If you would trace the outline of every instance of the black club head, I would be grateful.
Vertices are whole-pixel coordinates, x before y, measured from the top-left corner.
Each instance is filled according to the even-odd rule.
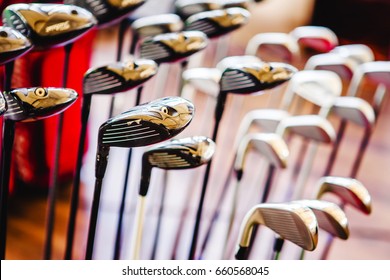
[[[144,153],[142,159],[142,171],[140,189],[139,191],[141,196],[146,196],[148,191],[150,179],[151,171],[153,167],[169,170],[173,169],[174,170],[195,168],[207,163],[210,161],[215,151],[215,143],[210,138],[202,136],[196,136],[180,139],[174,139],[167,143],[149,150]]]
[[[4,97],[2,93],[0,93],[0,116],[4,114],[6,111],[8,107]]]
[[[135,60],[131,59],[125,62],[120,62],[111,64],[101,67],[91,69],[86,72],[83,79],[83,94],[111,94],[129,90],[142,84],[154,76],[157,72],[158,66],[154,61],[145,59],[137,59]]]
[[[260,91],[273,88],[289,80],[297,70],[296,68],[288,64],[282,63],[258,63],[242,64],[232,67],[227,68],[223,73],[220,82],[220,88],[221,92],[226,92],[244,94]]]
[[[203,49],[207,46],[208,42],[207,36],[203,33],[198,31],[182,31],[184,32],[168,33],[154,36],[154,37],[147,38],[142,42],[140,50],[141,56],[142,58],[151,59],[157,62],[158,64],[166,62],[175,62],[180,60],[185,59],[191,55]]]
[[[43,48],[43,49],[60,46],[72,42],[96,25],[96,19],[91,13],[84,9],[74,5],[52,4],[13,4],[5,8],[2,15],[4,25],[15,29],[31,40],[35,48]]]
[[[33,121],[49,117],[61,113],[76,101],[78,95],[74,90],[66,88],[57,88],[49,87],[45,88],[41,87],[35,87],[31,88],[19,88],[8,92],[4,92],[4,96],[7,103],[8,108],[4,115],[4,118],[10,120],[24,122]]]
[[[64,0],[64,4],[70,4],[78,6],[83,8],[89,11],[94,15],[98,22],[98,27],[104,27],[115,24],[119,22],[126,17],[132,12],[146,2],[146,0]]]
[[[250,13],[245,9],[237,7],[233,7],[235,8],[230,8],[218,10],[208,11],[195,14],[189,17],[185,22],[185,30],[196,30],[204,32],[209,38],[213,38],[221,36],[226,34],[237,29],[243,25],[247,23],[250,16]]]
[[[137,106],[109,120],[102,124],[99,130],[99,146],[130,147],[137,147],[151,145],[171,138],[181,132],[184,128],[188,126],[192,119],[194,111],[194,107],[192,103],[180,97],[166,97],[141,105]]]
[[[0,26],[0,64],[4,64],[13,60],[21,56],[30,50],[33,46],[29,40],[23,35],[18,31],[8,27]]]

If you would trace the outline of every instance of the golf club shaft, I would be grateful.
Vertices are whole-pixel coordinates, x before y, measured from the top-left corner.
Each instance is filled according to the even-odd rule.
[[[15,125],[14,121],[10,120],[4,120],[3,127],[3,138],[1,160],[1,169],[2,173],[1,180],[1,199],[0,218],[1,220],[0,225],[1,229],[0,234],[0,259],[5,261],[6,245],[7,223],[8,205],[9,185],[11,166],[12,152],[12,148],[14,140]]]
[[[360,144],[357,155],[352,167],[350,175],[351,178],[356,178],[364,155],[370,140],[372,132],[370,128],[365,128],[363,137]]]
[[[142,243],[142,238],[144,219],[145,206],[146,196],[143,196],[139,195],[138,198],[136,211],[135,216],[135,226],[132,238],[132,259],[135,260],[139,260],[140,258],[140,251]]]
[[[56,199],[58,188],[58,180],[59,164],[61,148],[61,144],[63,128],[64,118],[64,113],[61,113],[58,118],[56,138],[54,157],[53,162],[53,166],[50,175],[50,181],[48,203],[46,234],[44,248],[44,259],[51,259],[53,234],[55,221],[55,215]],[[70,54],[72,49],[73,43],[69,43],[64,48],[65,53],[64,62],[63,77],[62,84],[65,89],[67,85],[68,71],[69,70]]]
[[[126,198],[127,193],[129,176],[131,164],[132,154],[132,148],[130,148],[128,152],[127,165],[126,163],[125,175],[124,184],[121,198],[121,202],[119,212],[118,222],[117,227],[115,243],[114,248],[114,260],[120,260],[121,246],[122,237],[121,239],[122,231],[123,217],[125,208]],[[141,86],[137,88],[137,92],[135,106],[139,106],[141,98],[143,89],[143,86]]]
[[[79,199],[80,185],[80,179],[82,164],[83,155],[85,147],[85,143],[87,128],[87,124],[89,116],[92,95],[84,95],[83,100],[81,116],[81,126],[77,157],[76,162],[76,166],[74,174],[73,182],[73,186],[71,196],[70,210],[68,223],[67,236],[66,242],[65,255],[64,259],[68,260],[72,259],[72,253],[75,233],[75,229]]]
[[[332,150],[327,163],[323,177],[324,176],[328,176],[330,175],[336,159],[340,145],[341,141],[342,141],[347,124],[347,121],[345,120],[341,120],[337,133],[336,140],[332,148]]]

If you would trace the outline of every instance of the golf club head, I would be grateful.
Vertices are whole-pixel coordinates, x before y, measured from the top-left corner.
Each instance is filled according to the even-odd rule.
[[[228,68],[223,72],[220,83],[220,91],[225,92],[243,94],[251,93],[273,88],[291,79],[292,76],[297,72],[296,68],[288,64],[282,63],[256,63],[240,64]]]
[[[49,87],[45,88],[41,87],[34,87],[32,88],[20,88],[12,90],[8,92],[4,92],[4,96],[7,103],[8,108],[4,115],[4,118],[10,120],[17,122],[26,122],[38,120],[53,116],[62,112],[75,102],[78,96],[78,95],[73,89],[63,88],[57,88]]]
[[[217,63],[216,68],[218,69],[223,73],[227,68],[236,66],[238,64],[243,64],[258,63],[262,63],[261,59],[258,58],[258,57],[251,55],[241,55],[239,56],[229,56],[224,58]]]
[[[318,52],[325,53],[330,51],[338,45],[338,39],[335,33],[330,29],[326,27],[320,26],[301,26],[296,28],[290,32],[290,35],[297,40],[298,44],[306,48],[312,49]]]
[[[248,9],[250,8],[250,3],[249,5],[250,0],[221,0],[220,3],[223,9],[231,8],[236,7],[237,7],[249,10]]]
[[[263,203],[255,206],[247,212],[241,224],[238,242],[239,247],[235,257],[238,259],[243,259],[250,245],[250,239],[253,227],[256,224],[263,225],[269,228],[285,239],[290,241],[304,249],[309,251],[313,251],[316,248],[318,239],[318,227],[317,220],[312,210],[309,208],[303,205],[295,203]]]
[[[61,46],[72,42],[96,25],[96,19],[91,13],[84,9],[74,5],[52,4],[13,4],[5,8],[3,12],[3,21],[4,25],[14,28],[31,40],[35,48],[48,48]]]
[[[331,110],[334,114],[341,118],[354,123],[362,127],[371,129],[374,125],[376,119],[374,110],[370,104],[366,101],[360,98],[351,96],[342,96],[335,99]]]
[[[162,34],[151,37],[146,38],[141,44],[140,49],[140,57],[153,60],[158,64],[166,62],[170,63],[185,59],[191,55],[203,49],[207,46],[208,42],[207,36],[203,33],[199,31],[182,31],[184,32],[179,32]]]
[[[131,29],[140,37],[155,36],[160,34],[177,32],[182,31],[184,27],[184,23],[178,15],[174,14],[160,14],[158,15],[153,15],[139,18],[134,21],[131,25]]]
[[[179,0],[175,1],[175,13],[179,15],[182,19],[187,19],[188,17],[198,13],[208,11],[220,9],[221,7],[218,0]]]
[[[195,14],[186,19],[185,24],[185,30],[195,30],[204,32],[209,38],[215,38],[224,35],[237,29],[247,23],[251,14],[245,9],[236,7],[238,8],[230,8],[218,10],[208,11]]]
[[[198,167],[209,162],[214,154],[216,147],[215,143],[210,138],[202,136],[195,136],[179,139],[174,139],[160,146],[152,148],[144,153],[142,159],[142,168],[140,190],[140,195],[146,196],[148,191],[151,171],[152,167],[168,170],[189,169]]]
[[[146,2],[146,0],[64,0],[64,4],[70,4],[78,6],[83,8],[87,10],[93,14],[97,20],[99,27],[104,27],[116,24],[126,17],[132,12]]]
[[[331,193],[335,195],[340,198],[344,205],[349,204],[358,210],[366,214],[370,214],[372,206],[371,197],[368,191],[361,182],[357,180],[352,178],[331,176],[327,176],[321,178],[317,183],[316,199],[320,199],[325,193]]]
[[[331,52],[332,53],[336,53],[344,57],[349,58],[353,60],[358,64],[361,64],[366,62],[370,62],[375,60],[375,57],[373,52],[371,48],[366,45],[362,44],[347,44],[349,45],[344,45],[335,47]]]
[[[125,62],[119,62],[96,68],[91,68],[84,74],[83,81],[83,94],[111,94],[126,91],[136,87],[144,83],[151,78],[157,73],[158,67],[154,61],[146,59],[130,59]]]
[[[336,137],[336,133],[333,127],[329,121],[323,117],[316,115],[302,115],[298,116],[291,116],[286,118],[282,120],[277,128],[276,133],[282,136],[287,132],[299,135],[299,136],[318,142],[327,143],[331,143],[335,141]]]
[[[344,240],[348,239],[349,233],[348,220],[344,212],[338,205],[334,203],[321,200],[299,200],[291,202],[295,203],[300,203],[310,208],[314,213],[318,222],[318,226],[333,236],[337,237]]]
[[[0,66],[8,62],[12,61],[26,53],[30,50],[33,46],[29,40],[22,34],[18,31],[12,28],[8,27],[0,26]]]
[[[288,83],[282,102],[282,109],[288,110],[293,102],[293,100],[296,95],[317,106],[322,108],[326,107],[327,108],[331,107],[334,101],[335,97],[340,96],[342,92],[342,82],[340,76],[331,71],[323,70],[302,70],[295,74]]]
[[[100,126],[99,133],[99,138],[98,145],[112,147],[137,147],[150,145],[167,140],[175,136],[188,126],[192,119],[194,111],[194,107],[192,103],[180,97],[165,97],[148,103],[137,106],[115,117],[108,120]]]
[[[260,33],[252,37],[249,41],[246,48],[245,52],[247,55],[251,55],[255,56],[260,52],[259,56],[265,61],[270,61],[291,62],[295,59],[299,57],[299,53],[300,51],[299,46],[295,40],[287,33],[275,32],[268,32],[266,33]]]
[[[190,68],[183,71],[182,77],[186,84],[190,84],[192,86],[196,89],[209,95],[213,97],[217,97],[219,90],[219,81],[222,73],[219,69],[213,68]]]
[[[236,155],[234,165],[234,169],[237,175],[241,177],[245,167],[245,162],[246,156],[250,147],[252,147],[259,153],[268,161],[270,165],[274,166],[277,168],[286,168],[289,155],[289,150],[284,140],[278,135],[274,133],[249,133],[244,136],[239,145]]]
[[[332,71],[338,74],[341,78],[349,81],[352,77],[354,72],[358,65],[352,58],[342,56],[336,53],[322,53],[324,54],[319,54],[311,56],[307,61],[305,65],[305,70],[325,70]]]

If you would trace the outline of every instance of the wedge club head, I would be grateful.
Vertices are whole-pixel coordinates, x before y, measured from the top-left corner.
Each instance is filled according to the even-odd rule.
[[[325,193],[331,193],[335,195],[340,198],[343,204],[349,204],[358,210],[368,215],[371,213],[371,197],[368,191],[361,182],[357,180],[352,178],[331,176],[327,176],[321,178],[317,183],[317,190],[316,195],[317,199],[321,198]]]
[[[1,65],[14,60],[19,57],[31,50],[33,46],[28,38],[27,38],[22,34],[18,31],[10,27],[0,26],[0,65]]]
[[[209,162],[214,154],[216,147],[215,143],[207,137],[201,136],[195,136],[181,139],[174,139],[163,145],[150,149],[143,154],[142,163],[142,169],[140,191],[140,195],[146,196],[148,190],[151,171],[153,167],[169,170],[178,169],[186,169],[195,168]]]
[[[169,33],[157,35],[153,37],[147,38],[141,43],[140,50],[140,54],[142,58],[154,60],[158,64],[166,62],[170,63],[182,60],[199,51],[204,49],[207,46],[208,42],[207,36],[203,33],[198,31],[182,31],[184,32]]]
[[[250,238],[253,227],[256,224],[263,225],[274,231],[281,236],[281,238],[288,240],[306,250],[312,251],[316,248],[318,240],[318,227],[317,220],[313,211],[309,208],[300,204],[292,203],[280,203],[276,204],[270,203],[263,203],[255,206],[247,212],[242,222],[238,242],[239,247],[236,255],[236,259],[243,259],[250,245]]]
[[[334,48],[339,45],[338,39],[335,33],[330,29],[326,27],[320,26],[301,26],[296,28],[290,32],[290,35],[297,40],[298,44],[306,48],[312,49],[318,52],[325,53],[330,51]]]
[[[237,29],[247,23],[251,14],[246,9],[240,8],[228,8],[226,9],[216,10],[203,12],[195,14],[186,19],[185,24],[185,30],[195,30],[204,32],[209,38],[215,38],[224,35]]]
[[[27,122],[42,119],[62,112],[77,100],[78,95],[74,90],[65,88],[57,88],[49,87],[45,88],[41,87],[35,87],[33,88],[21,88],[15,89],[9,92],[4,92],[4,96],[8,106],[8,108],[4,116],[5,119],[12,120],[18,122]]]
[[[74,5],[52,4],[12,4],[5,8],[3,12],[3,22],[5,26],[11,27],[17,30],[25,36],[30,39],[35,48],[39,48],[43,49],[65,45],[74,41],[86,32],[95,26],[97,22],[95,18],[91,13],[84,9]]]
[[[320,200],[298,200],[296,201],[291,201],[294,203],[300,203],[310,208],[314,213],[316,217],[319,227],[329,233],[333,236],[337,237],[344,240],[348,239],[349,233],[348,220],[343,210],[336,204],[331,202]]]
[[[90,69],[84,74],[83,83],[83,94],[108,94],[126,91],[136,87],[144,83],[151,78],[157,73],[158,67],[154,61],[146,59],[130,59],[126,61],[114,63],[104,66]]]
[[[146,2],[146,0],[64,0],[64,4],[70,4],[78,6],[83,8],[89,11],[96,17],[99,27],[104,27],[112,25],[119,22],[126,17],[132,12]]]
[[[347,44],[349,45],[344,45],[335,47],[331,52],[332,53],[336,53],[344,57],[346,57],[352,59],[358,64],[362,64],[362,63],[374,61],[375,59],[374,53],[372,49],[366,45],[362,44]]]

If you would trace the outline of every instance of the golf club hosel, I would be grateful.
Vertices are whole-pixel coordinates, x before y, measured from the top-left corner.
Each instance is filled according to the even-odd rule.
[[[239,244],[238,249],[235,255],[235,259],[238,260],[246,260],[247,258],[248,247],[245,247],[240,245]]]
[[[140,185],[139,191],[139,195],[144,196],[146,196],[149,188],[151,175],[152,167],[148,162],[147,159],[143,158],[143,162],[141,174]]]
[[[276,252],[280,252],[282,249],[284,243],[284,239],[279,237],[275,238],[273,247],[273,251]]]
[[[83,95],[81,118],[81,122],[83,123],[87,123],[89,117],[90,111],[90,107],[91,103],[92,95]]]
[[[103,178],[105,174],[108,162],[109,150],[110,152],[110,147],[105,145],[101,145],[98,147],[98,151],[96,155],[95,175],[95,178],[98,179],[103,179]]]

